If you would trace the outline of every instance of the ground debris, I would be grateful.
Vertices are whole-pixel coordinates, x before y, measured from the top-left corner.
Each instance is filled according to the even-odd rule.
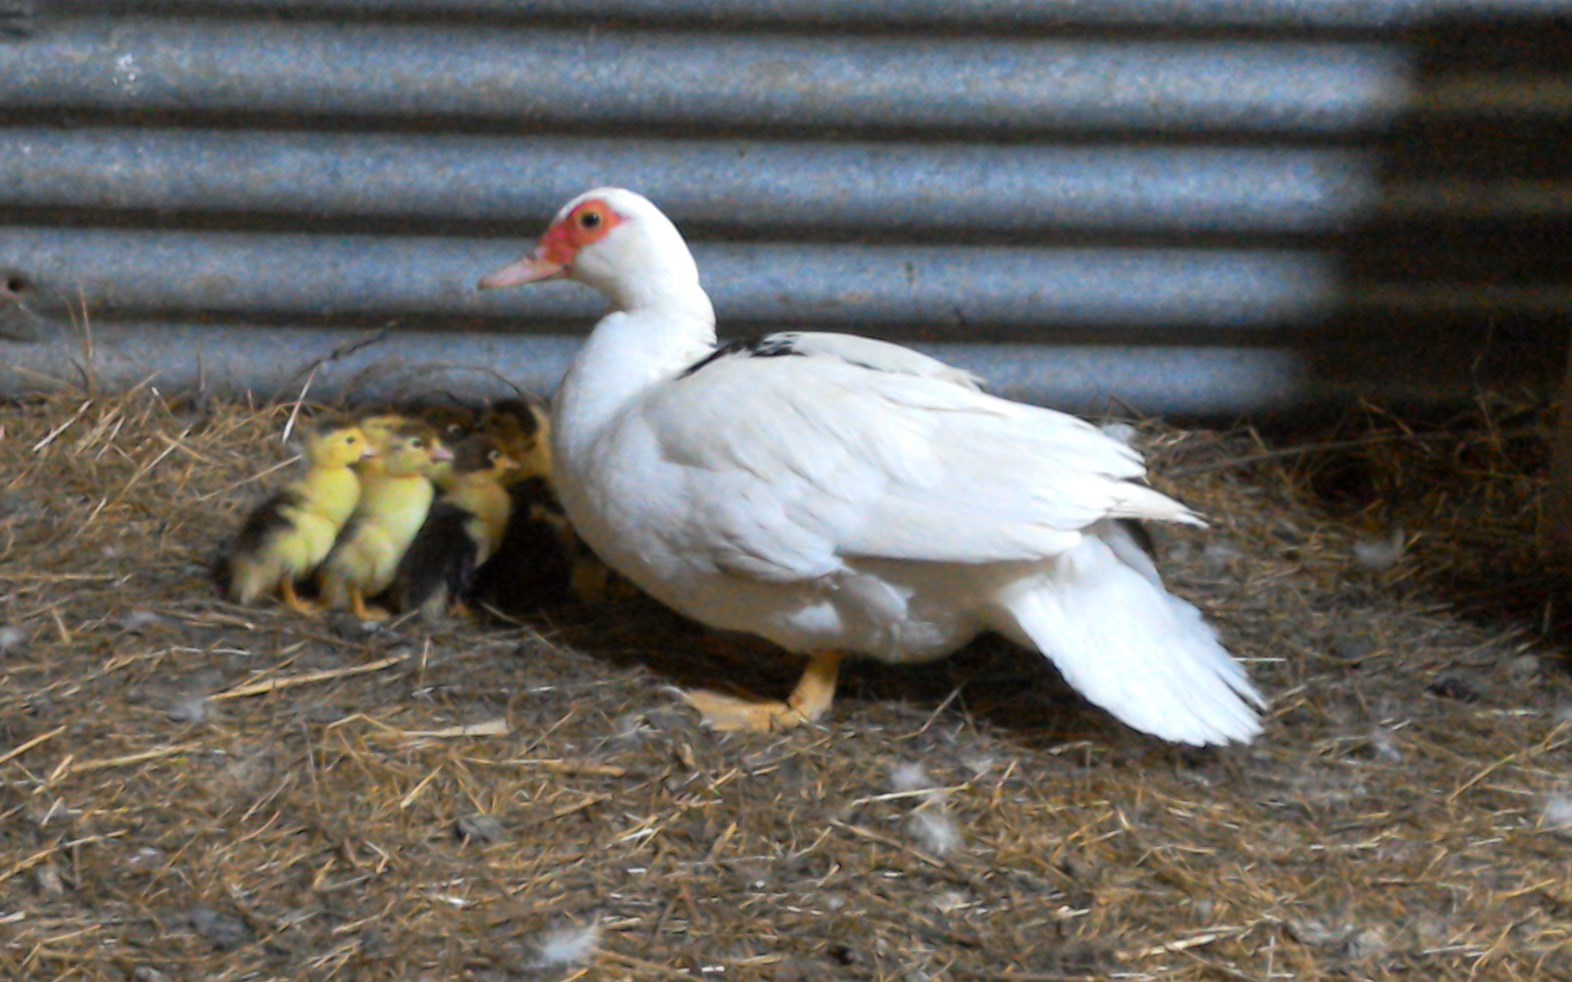
[[[1493,404],[1464,419],[1401,426],[1379,413],[1354,413],[1331,433],[1212,432],[1137,421],[1125,432],[1153,463],[1154,483],[1204,513],[1211,528],[1157,530],[1158,563],[1177,591],[1199,602],[1273,702],[1265,736],[1251,747],[1195,752],[1157,745],[1085,705],[1037,658],[990,640],[944,663],[903,669],[849,662],[837,706],[820,725],[787,734],[721,737],[705,731],[668,690],[716,687],[783,695],[801,665],[751,641],[702,631],[637,598],[528,618],[370,625],[228,604],[206,570],[290,452],[277,440],[290,408],[207,401],[197,415],[146,390],[123,396],[46,398],[0,408],[0,794],[0,978],[161,979],[206,978],[896,979],[1572,978],[1566,862],[1572,826],[1567,561],[1543,548],[1544,442],[1503,437],[1503,425],[1539,433],[1537,411]],[[1397,560],[1367,569],[1352,557],[1402,529]]]
[[[461,841],[485,844],[495,843],[503,840],[506,834],[502,824],[494,817],[480,814],[461,816],[455,823],[455,833]]]
[[[186,918],[192,929],[220,951],[228,951],[248,943],[254,939],[254,933],[242,918],[233,915],[220,913],[204,906],[188,911]]]

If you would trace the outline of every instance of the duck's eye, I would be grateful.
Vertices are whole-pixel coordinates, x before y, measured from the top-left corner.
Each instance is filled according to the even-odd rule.
[[[420,439],[415,439],[410,441],[411,448],[417,450],[424,449],[425,445],[424,441]]]
[[[588,230],[592,230],[600,226],[602,222],[602,216],[599,212],[593,211],[589,211],[581,214],[579,218],[579,224],[581,228]]]

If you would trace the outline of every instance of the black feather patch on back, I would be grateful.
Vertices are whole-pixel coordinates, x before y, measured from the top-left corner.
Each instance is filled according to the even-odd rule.
[[[399,610],[414,610],[439,597],[446,603],[468,596],[471,582],[475,572],[479,546],[470,536],[466,526],[475,516],[467,510],[451,502],[436,503],[398,566],[389,592]]]
[[[572,595],[573,559],[570,545],[564,538],[573,536],[554,493],[544,478],[536,477],[512,485],[509,490],[512,506],[511,518],[497,552],[477,573],[474,582],[474,595],[506,612],[524,614],[567,603]]]
[[[678,377],[684,379],[723,358],[733,356],[762,357],[800,356],[804,353],[796,348],[794,335],[787,333],[758,336],[728,342],[685,369]]]
[[[249,554],[257,552],[274,536],[293,528],[292,522],[285,513],[285,508],[299,508],[304,502],[302,495],[292,488],[284,488],[270,496],[252,511],[236,537],[234,548],[234,553]]]

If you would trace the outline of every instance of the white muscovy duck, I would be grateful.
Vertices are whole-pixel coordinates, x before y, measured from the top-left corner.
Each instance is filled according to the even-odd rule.
[[[1120,519],[1203,524],[1190,509],[1142,484],[1144,463],[1136,452],[1078,417],[985,394],[971,375],[907,348],[850,335],[790,332],[718,347],[713,307],[682,234],[649,200],[624,188],[599,188],[578,196],[559,212],[532,254],[481,279],[482,290],[566,277],[598,289],[613,305],[578,353],[555,398],[553,450],[561,502],[578,532],[605,561],[663,603],[707,625],[755,634],[809,658],[808,669],[786,702],[752,702],[712,692],[685,693],[710,724],[723,730],[769,730],[817,720],[830,706],[842,655],[860,654],[895,663],[936,660],[989,629],[1048,656],[1073,687],[1134,729],[1196,746],[1249,740],[1259,733],[1262,697],[1192,605],[1166,592],[1155,568]]]

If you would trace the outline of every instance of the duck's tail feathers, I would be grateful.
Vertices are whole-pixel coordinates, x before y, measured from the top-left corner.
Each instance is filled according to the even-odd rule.
[[[1250,741],[1262,731],[1258,713],[1267,703],[1194,606],[1168,593],[1152,573],[1124,561],[1108,541],[1089,535],[1080,545],[1008,585],[1001,593],[1002,615],[994,626],[1004,634],[1047,654],[1074,689],[1133,728],[1173,742],[1200,745]]]

